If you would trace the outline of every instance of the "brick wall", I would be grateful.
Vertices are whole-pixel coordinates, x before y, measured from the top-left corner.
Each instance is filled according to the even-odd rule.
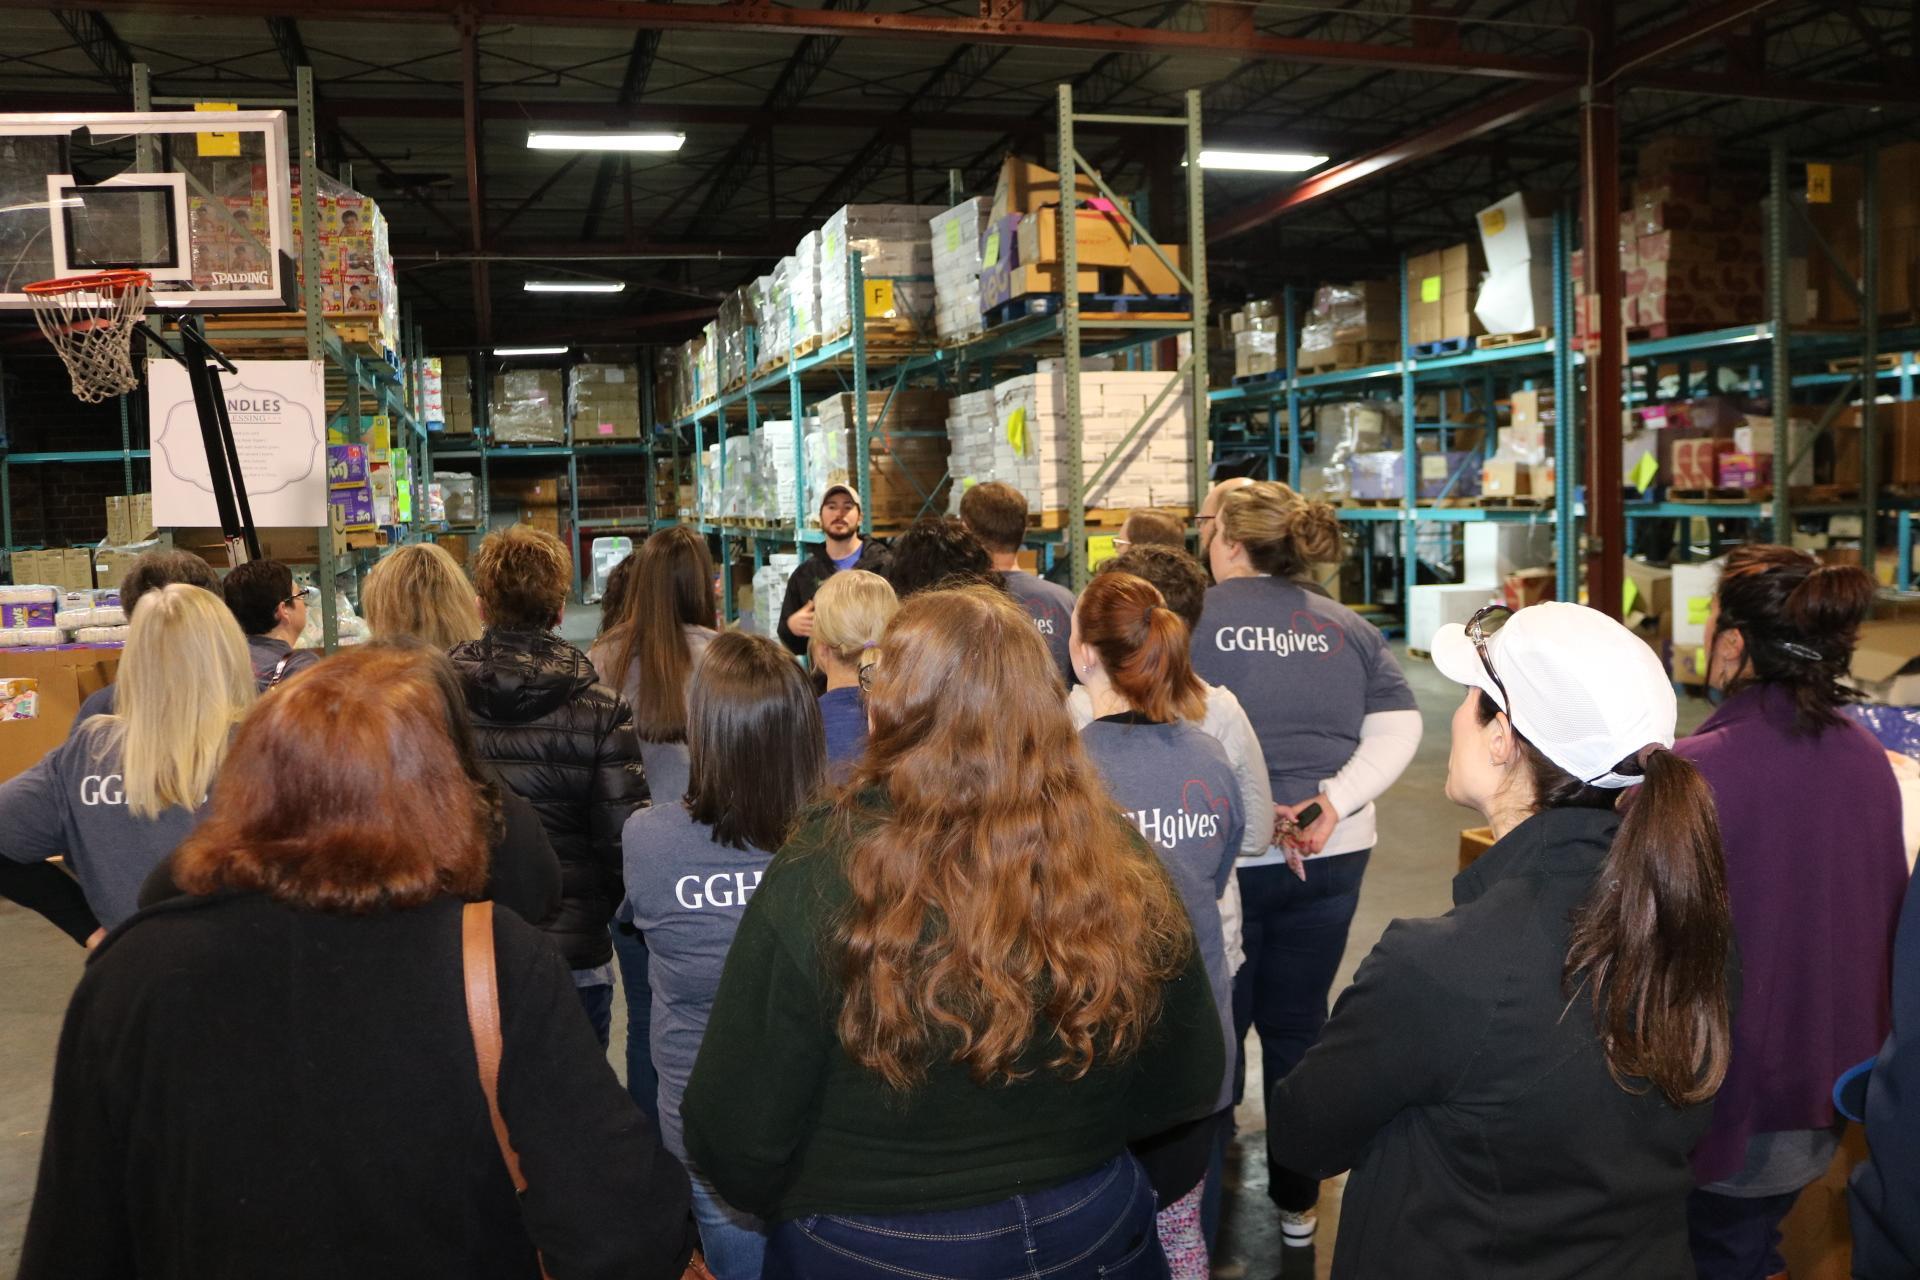
[[[118,450],[121,445],[121,412],[118,400],[87,406],[73,397],[65,368],[50,354],[7,352],[4,361],[4,419],[12,452]],[[106,537],[105,498],[126,492],[120,461],[18,465],[10,468],[14,546],[58,546],[95,544]],[[145,448],[144,402],[137,394],[129,403],[134,448]],[[148,462],[137,458],[133,464],[134,492],[150,489]]]
[[[647,486],[646,459],[638,454],[594,458],[583,451],[578,466],[581,520],[629,519],[638,522],[646,518]]]

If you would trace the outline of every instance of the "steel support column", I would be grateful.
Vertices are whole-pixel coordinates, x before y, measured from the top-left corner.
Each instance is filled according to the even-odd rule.
[[[1862,317],[1860,447],[1862,540],[1861,565],[1869,575],[1874,574],[1878,540],[1878,509],[1880,470],[1877,395],[1879,238],[1878,233],[1878,152],[1875,143],[1867,142],[1862,160],[1862,269],[1860,313]]]
[[[478,99],[478,35],[475,19],[465,19],[460,27],[464,133],[471,246],[476,255],[470,267],[475,308],[477,339],[483,347],[492,343],[492,323],[489,262],[484,256],[487,239],[485,195]]]
[[[1616,619],[1622,614],[1625,531],[1621,467],[1621,419],[1624,334],[1620,320],[1620,263],[1618,233],[1618,187],[1619,155],[1615,89],[1610,83],[1587,89],[1581,105],[1582,191],[1586,278],[1599,312],[1595,348],[1587,361],[1588,382],[1585,485],[1587,502],[1586,555],[1589,604]],[[1572,596],[1573,584],[1562,584],[1562,593]],[[1560,334],[1556,339],[1568,342],[1570,335]]]
[[[1793,430],[1787,290],[1788,220],[1791,214],[1787,189],[1788,160],[1784,143],[1776,141],[1770,149],[1766,262],[1771,336],[1769,389],[1776,434],[1773,512],[1773,538],[1776,543],[1790,546],[1794,527],[1789,479],[1802,447]],[[1808,439],[1803,447],[1811,449],[1813,442]]]
[[[1077,218],[1072,213],[1078,206],[1078,170],[1074,160],[1076,144],[1072,85],[1062,83],[1057,89],[1059,202],[1061,216],[1057,219],[1062,281],[1061,327],[1063,346],[1063,407],[1068,434],[1065,465],[1068,518],[1066,533],[1071,571],[1071,589],[1077,594],[1085,588],[1089,575],[1085,503],[1084,432],[1081,398],[1081,312],[1077,286],[1078,274]]]
[[[1187,222],[1189,261],[1185,264],[1191,285],[1191,355],[1190,390],[1192,409],[1192,460],[1190,483],[1190,510],[1199,511],[1210,477],[1210,401],[1208,396],[1209,298],[1206,255],[1204,181],[1198,158],[1203,148],[1203,105],[1201,91],[1192,88],[1186,92]],[[1076,278],[1070,274],[1062,278],[1070,281]]]

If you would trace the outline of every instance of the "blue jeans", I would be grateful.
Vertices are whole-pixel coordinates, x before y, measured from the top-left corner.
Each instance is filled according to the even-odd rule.
[[[873,1216],[811,1215],[777,1224],[770,1233],[764,1280],[900,1280],[904,1275],[924,1280],[1093,1280],[1167,1280],[1169,1273],[1156,1233],[1154,1196],[1147,1175],[1132,1156],[1125,1154],[1066,1184],[985,1205],[958,1210]]]
[[[767,1243],[764,1224],[726,1203],[698,1172],[689,1169],[692,1205],[706,1264],[717,1280],[760,1280]]]
[[[651,1059],[650,1044],[651,999],[648,952],[643,936],[636,928],[616,923],[611,932],[627,1014],[625,1057],[627,1089],[633,1100],[657,1127],[658,1121],[658,1076]]]
[[[1300,1061],[1327,1021],[1329,994],[1344,952],[1371,850],[1307,860],[1304,882],[1284,864],[1240,869],[1238,873],[1242,896],[1245,963],[1234,978],[1233,1003],[1236,1040],[1242,1047],[1236,1062],[1236,1096],[1244,1087],[1245,1064],[1244,1041],[1249,1026],[1259,1033],[1263,1059],[1263,1098]],[[1270,1165],[1270,1195],[1281,1209],[1298,1212],[1315,1206],[1318,1198],[1318,1182]]]
[[[610,1035],[613,988],[611,984],[597,984],[586,986],[576,986],[576,992],[593,1030],[603,1049],[609,1045]]]
[[[1781,1222],[1796,1202],[1800,1192],[1747,1198],[1696,1190],[1689,1195],[1687,1210],[1690,1245],[1699,1280],[1760,1280],[1787,1271],[1786,1263],[1779,1250]]]

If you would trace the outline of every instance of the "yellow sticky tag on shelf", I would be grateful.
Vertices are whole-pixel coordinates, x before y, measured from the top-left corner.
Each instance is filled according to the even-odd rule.
[[[983,250],[982,264],[984,269],[996,266],[999,260],[1000,254],[1001,233],[996,230],[988,234]]]
[[[1439,276],[1428,276],[1422,278],[1420,282],[1420,302],[1425,303],[1433,303],[1441,301],[1443,278]]]
[[[1634,611],[1639,595],[1637,584],[1631,577],[1627,577],[1623,583],[1622,616],[1631,615]]]
[[[1505,211],[1496,207],[1480,214],[1480,221],[1484,234],[1491,236],[1499,235],[1506,228],[1506,220]]]
[[[1693,667],[1696,675],[1704,679],[1708,669],[1708,655],[1705,646],[1694,649],[1693,662]]]
[[[1008,416],[1005,427],[1007,441],[1016,453],[1022,454],[1026,453],[1026,439],[1025,434],[1026,416],[1024,407],[1015,407]]]
[[[957,220],[947,224],[945,239],[948,252],[958,251],[961,244],[961,225]]]
[[[885,279],[863,281],[866,313],[869,317],[888,317],[895,309],[894,281]]]
[[[196,136],[198,156],[204,158],[238,157],[242,154],[239,132],[198,132]],[[195,104],[194,111],[237,111],[237,104],[228,102],[204,102]]]
[[[1635,488],[1643,492],[1649,488],[1658,472],[1658,463],[1653,453],[1642,454],[1628,478]]]
[[[977,476],[969,475],[961,478],[961,485],[962,493],[978,484]]]
[[[1096,569],[1106,561],[1117,557],[1116,539],[1114,535],[1099,535],[1088,538],[1088,567],[1090,571]]]
[[[1707,622],[1711,605],[1711,597],[1698,596],[1688,598],[1686,602],[1687,614],[1687,620],[1690,625],[1703,625]]]
[[[1807,185],[1807,203],[1812,204],[1828,204],[1832,202],[1832,168],[1830,164],[1820,163],[1808,163],[1806,167]]]

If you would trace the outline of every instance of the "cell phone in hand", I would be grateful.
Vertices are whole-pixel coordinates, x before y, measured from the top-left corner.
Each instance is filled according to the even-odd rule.
[[[1294,821],[1297,828],[1307,828],[1312,826],[1322,814],[1322,806],[1316,801],[1295,815]]]

